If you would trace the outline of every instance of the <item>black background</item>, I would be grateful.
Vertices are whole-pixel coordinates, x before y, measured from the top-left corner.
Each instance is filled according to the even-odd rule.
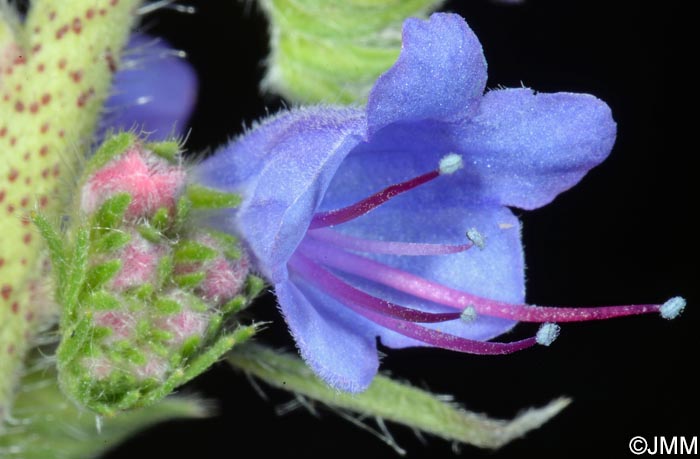
[[[612,457],[630,456],[627,444],[632,436],[698,436],[695,343],[691,330],[697,328],[698,272],[693,259],[695,226],[691,223],[690,160],[696,147],[685,143],[697,133],[680,131],[676,123],[680,109],[679,87],[688,83],[671,60],[673,13],[652,2],[563,1],[530,1],[518,6],[480,0],[449,1],[445,9],[462,13],[482,42],[489,65],[489,87],[526,85],[545,92],[567,91],[592,93],[608,102],[618,123],[618,140],[611,157],[574,188],[543,209],[523,214],[529,301],[536,304],[592,305],[659,302],[678,294],[688,297],[689,308],[679,320],[668,322],[652,315],[597,323],[566,325],[559,340],[551,348],[537,348],[505,357],[480,357],[426,349],[387,351],[383,369],[439,393],[452,394],[469,409],[507,418],[530,405],[540,405],[560,395],[572,396],[575,402],[555,420],[495,453],[464,446],[460,455],[472,457],[511,457],[533,452],[541,457],[600,454]],[[111,459],[146,453],[171,458],[366,456],[397,457],[384,443],[325,409],[318,419],[302,409],[280,417],[274,409],[292,396],[266,387],[270,400],[262,400],[242,375],[221,363],[184,389],[216,402],[220,414],[208,420],[166,423],[134,438],[107,456]],[[189,2],[199,10],[195,16],[163,11],[145,18],[144,29],[163,36],[188,53],[201,78],[200,106],[193,120],[189,147],[193,152],[214,148],[241,131],[242,126],[280,107],[280,100],[260,93],[258,86],[267,50],[266,22],[253,2],[201,0]],[[408,428],[390,426],[399,444],[408,450],[408,458],[453,456],[450,443],[432,437],[423,445]],[[252,308],[255,317],[276,322],[259,339],[294,348],[274,307],[274,298],[268,294]],[[532,333],[533,329],[521,324],[513,337]]]

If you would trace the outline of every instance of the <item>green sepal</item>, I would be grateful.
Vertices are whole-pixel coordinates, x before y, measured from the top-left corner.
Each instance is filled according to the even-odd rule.
[[[155,291],[155,287],[150,283],[146,283],[132,289],[130,292],[134,297],[142,302],[150,301],[151,297],[153,296]]]
[[[156,244],[160,243],[163,239],[163,235],[160,230],[148,224],[142,224],[137,226],[137,230],[140,235],[145,239],[150,242]]]
[[[241,203],[241,197],[237,194],[224,192],[196,184],[190,184],[186,190],[186,194],[191,203],[193,209],[202,210],[211,210],[235,208]]]
[[[30,214],[30,218],[39,231],[42,237],[46,243],[49,250],[49,255],[51,262],[53,271],[58,284],[62,285],[65,281],[68,267],[67,262],[67,255],[62,236],[54,229],[54,227],[44,215],[40,213],[32,211]]]
[[[209,247],[198,242],[190,240],[185,240],[178,245],[174,252],[174,261],[176,264],[181,263],[185,263],[202,262],[214,259],[218,254],[216,250]]]
[[[93,250],[98,253],[109,253],[118,250],[122,248],[131,241],[131,235],[126,232],[118,230],[106,231],[100,236],[98,236],[92,245]]]
[[[119,308],[121,306],[121,302],[114,296],[112,294],[105,291],[92,291],[86,298],[86,303],[90,305],[91,310],[111,310]]]
[[[230,315],[235,314],[243,310],[248,304],[248,299],[242,295],[238,295],[223,305],[221,309],[222,313],[226,315]]]
[[[181,275],[177,275],[173,276],[173,280],[180,288],[187,289],[193,289],[197,287],[206,277],[206,273],[202,272],[195,272]]]
[[[187,359],[193,355],[197,350],[202,341],[200,337],[196,336],[192,336],[183,343],[181,348],[180,353],[184,359]]]
[[[179,142],[172,140],[174,141],[165,141],[152,143],[148,143],[145,145],[146,149],[150,150],[154,153],[162,158],[167,160],[171,163],[176,163],[178,159],[181,150]]]
[[[160,207],[155,213],[151,219],[151,224],[158,230],[162,232],[167,229],[170,223],[170,210],[164,207]]]
[[[158,287],[160,287],[168,282],[171,278],[173,274],[174,264],[172,255],[164,255],[159,261],[157,268],[158,283]]]
[[[176,205],[176,209],[175,228],[178,229],[182,228],[186,223],[192,209],[192,203],[186,194],[178,199]]]
[[[230,234],[217,231],[213,230],[209,230],[208,234],[220,243],[224,256],[230,260],[239,260],[242,254],[240,247],[238,238]]]
[[[132,197],[127,193],[119,193],[104,201],[93,217],[92,225],[98,230],[110,230],[121,225],[123,221],[125,213],[131,203]]]
[[[112,330],[106,327],[102,327],[99,326],[95,327],[94,326],[92,339],[97,340],[101,340],[111,335],[112,334]]]
[[[118,155],[127,151],[137,140],[136,136],[132,133],[128,132],[124,132],[116,134],[107,135],[104,141],[88,162],[83,176],[88,176],[108,163],[113,158]]]
[[[70,259],[64,285],[58,286],[56,295],[57,299],[64,309],[63,313],[63,317],[74,317],[78,303],[78,297],[82,289],[87,273],[87,269],[90,243],[89,240],[89,230],[84,227],[78,227],[77,231],[72,255]]]
[[[121,260],[117,259],[112,259],[101,264],[88,268],[83,289],[87,291],[94,291],[100,288],[111,280],[120,270],[122,266]]]
[[[84,352],[85,345],[92,337],[92,333],[94,329],[92,322],[92,314],[86,313],[85,315],[76,320],[75,324],[71,327],[64,327],[64,336],[56,352],[60,377],[62,369],[73,364],[77,356]]]
[[[169,298],[160,297],[156,299],[153,305],[159,313],[168,315],[178,313],[182,308],[179,302]]]
[[[262,292],[266,285],[264,279],[254,275],[248,275],[246,282],[246,294],[248,298],[252,299],[258,296]]]

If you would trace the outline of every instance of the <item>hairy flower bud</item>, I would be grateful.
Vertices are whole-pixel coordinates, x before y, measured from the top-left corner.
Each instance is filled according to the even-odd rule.
[[[236,238],[189,224],[191,212],[238,202],[225,193],[214,192],[198,187],[190,191],[185,182],[186,173],[175,142],[148,144],[125,132],[108,139],[86,165],[77,202],[77,213],[65,235],[59,235],[41,215],[34,219],[50,248],[57,288],[56,296],[62,307],[61,328],[62,340],[57,352],[59,380],[64,391],[81,404],[100,414],[109,415],[117,411],[150,404],[169,394],[172,390],[202,372],[235,344],[255,334],[255,325],[241,326],[234,317],[261,288],[261,281],[248,273],[248,259],[243,256]]]

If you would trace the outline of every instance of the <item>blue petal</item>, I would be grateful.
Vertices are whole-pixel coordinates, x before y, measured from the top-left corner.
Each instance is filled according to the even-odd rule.
[[[303,358],[314,371],[319,376],[332,387],[349,392],[360,392],[366,389],[377,372],[379,364],[373,325],[333,299],[303,284],[298,285],[290,281],[285,281],[275,286],[276,294],[283,314]]]
[[[438,168],[440,159],[445,155],[456,150],[452,137],[452,128],[449,124],[429,121],[407,123],[396,123],[376,133],[369,142],[362,142],[345,159],[338,170],[320,208],[325,211],[347,206],[383,189],[392,184],[404,181]],[[467,203],[473,203],[474,199],[469,190],[454,188],[458,183],[453,176],[440,178],[409,193],[414,201],[424,197],[431,203],[437,198],[448,201],[465,196]],[[464,172],[459,170],[455,176]]]
[[[407,256],[373,255],[375,260],[456,289],[486,298],[516,303],[523,303],[525,291],[523,252],[520,237],[520,222],[506,207],[453,207],[442,205],[438,196],[432,206],[425,203],[411,202],[410,192],[360,218],[336,228],[344,233],[363,238],[397,241],[460,244],[467,242],[466,231],[475,227],[487,241],[483,251],[474,247],[466,252],[437,256]],[[487,340],[509,331],[516,322],[508,320],[486,317],[480,317],[469,324],[457,321],[434,324],[429,327],[470,339]],[[403,305],[429,311],[455,311],[446,307],[413,298],[389,288],[366,282],[362,282],[353,276],[350,282],[378,297]],[[391,347],[403,347],[422,344],[390,331],[382,330],[381,335],[383,343]]]
[[[128,130],[136,127],[150,133],[149,140],[159,140],[184,135],[187,121],[195,105],[197,96],[197,80],[194,70],[184,59],[174,56],[171,48],[165,41],[142,35],[132,37],[125,52],[127,57],[135,63],[135,67],[121,70],[115,74],[113,93],[105,103],[106,115],[101,124],[102,129],[117,129]]]
[[[403,31],[403,47],[399,58],[392,68],[379,77],[369,97],[368,104],[368,121],[370,134],[396,121],[402,122],[426,119],[449,121],[463,119],[469,116],[471,110],[477,103],[484,90],[487,78],[486,63],[481,46],[477,38],[460,15],[435,13],[426,21],[412,18],[405,21]]]
[[[569,93],[537,94],[529,89],[507,89],[488,92],[480,103],[479,112],[467,123],[461,124],[455,131],[455,143],[459,144],[457,150],[465,155],[466,177],[482,195],[491,196],[503,205],[532,209],[548,204],[560,193],[575,185],[589,170],[603,161],[609,154],[615,141],[616,127],[609,108],[604,102],[590,95]]]
[[[225,224],[228,230],[240,234],[254,257],[258,269],[275,284],[282,282],[287,278],[286,264],[306,232],[308,225],[340,163],[357,144],[365,133],[365,121],[361,111],[351,109],[315,107],[290,111],[256,128],[254,132],[220,150],[197,167],[194,172],[195,180],[205,185],[241,193],[244,201],[235,213],[230,213]]]
[[[462,154],[465,167],[451,175],[442,177],[411,192],[412,202],[430,203],[439,201],[451,205],[506,205],[532,209],[550,202],[559,193],[575,185],[587,171],[607,158],[615,139],[616,125],[606,104],[590,95],[563,93],[535,95],[530,89],[509,89],[490,92],[483,97],[477,114],[471,119],[458,123],[443,123],[435,121],[418,121],[392,124],[374,134],[369,141],[359,145],[341,165],[322,205],[324,211],[353,203],[392,184],[423,174],[436,168],[441,157],[452,152]]]

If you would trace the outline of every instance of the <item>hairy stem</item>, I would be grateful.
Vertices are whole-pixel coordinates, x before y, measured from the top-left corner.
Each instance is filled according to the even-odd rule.
[[[38,208],[49,215],[56,215],[63,200],[68,199],[77,169],[91,142],[91,137],[119,60],[119,54],[128,36],[139,0],[34,0],[24,23],[9,28],[11,12],[0,9],[0,186],[0,324],[0,422],[9,415],[14,388],[19,377],[23,360],[38,326],[55,314],[50,287],[45,282],[41,239],[29,223],[28,212]]]

